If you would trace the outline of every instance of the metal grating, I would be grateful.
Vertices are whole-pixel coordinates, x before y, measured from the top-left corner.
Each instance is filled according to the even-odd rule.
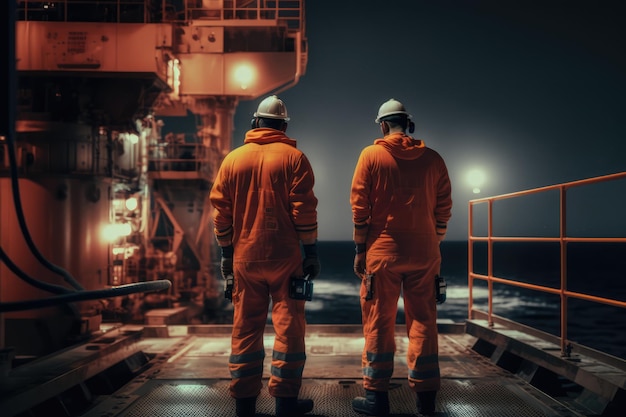
[[[488,382],[471,379],[444,379],[437,403],[437,415],[449,417],[528,417],[575,416],[578,414],[568,412],[558,403],[546,397],[542,398],[519,385],[514,379],[497,378]],[[177,381],[153,380],[146,383],[133,394],[138,399],[118,415],[128,417],[192,417],[196,416],[229,417],[234,416],[234,401],[228,394],[228,380]],[[315,405],[310,417],[359,417],[351,408],[351,399],[364,394],[360,381],[348,380],[344,381],[330,380],[305,380],[301,392],[301,398],[314,398]],[[416,416],[415,395],[404,380],[395,380],[390,392],[391,412],[394,417]],[[274,416],[274,400],[267,392],[265,380],[264,387],[257,403],[257,416]]]

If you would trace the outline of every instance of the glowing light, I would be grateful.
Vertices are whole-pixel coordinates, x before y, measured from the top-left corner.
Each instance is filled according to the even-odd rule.
[[[125,252],[125,248],[123,247],[115,247],[113,248],[112,249],[112,254],[115,255],[120,255],[124,253]]]
[[[137,144],[139,140],[139,136],[133,133],[129,133],[131,134],[128,134],[128,138],[131,144]]]
[[[167,84],[172,88],[172,92],[170,93],[170,97],[174,98],[178,98],[180,93],[180,86],[181,70],[180,61],[177,59],[173,59],[168,61],[167,74]]]
[[[127,259],[131,257],[139,248],[139,247],[135,245],[131,245],[131,246],[126,247],[124,255],[125,255],[125,259]]]
[[[116,211],[121,211],[124,206],[125,203],[123,199],[118,198],[114,198],[112,202],[113,209]]]
[[[116,256],[120,255],[124,255],[124,259],[127,259],[133,256],[134,252],[138,250],[138,246],[134,245],[131,245],[127,246],[114,246],[112,249],[112,254]]]
[[[132,233],[132,229],[130,223],[118,223],[114,224],[110,224],[106,225],[102,228],[101,235],[104,240],[109,242],[113,242],[117,240],[122,237],[128,236]]]
[[[241,64],[235,68],[233,72],[233,76],[237,84],[244,90],[248,88],[255,78],[255,70],[253,66],[249,64],[245,63],[246,64]]]
[[[480,193],[481,189],[480,188],[486,180],[486,176],[483,170],[477,169],[472,169],[467,173],[466,178],[467,182],[472,188],[472,193],[476,194]]]
[[[126,199],[125,204],[126,208],[130,211],[134,211],[138,206],[138,202],[137,198],[133,197]]]

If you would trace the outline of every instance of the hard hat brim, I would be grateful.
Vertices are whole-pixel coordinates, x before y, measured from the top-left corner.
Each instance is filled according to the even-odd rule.
[[[261,113],[255,112],[253,115],[253,117],[263,118],[270,119],[274,119],[279,120],[288,121],[291,119],[288,117],[283,117],[272,114]]]
[[[396,115],[405,115],[409,121],[413,117],[408,113],[404,111],[395,111],[393,112],[386,113],[384,114],[379,116],[375,119],[375,123],[380,123],[384,119],[391,116]]]

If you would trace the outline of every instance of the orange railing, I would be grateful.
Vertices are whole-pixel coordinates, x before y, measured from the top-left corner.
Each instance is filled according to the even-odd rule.
[[[304,18],[304,0],[156,0],[62,0],[47,2],[36,0],[19,0],[17,7],[17,21],[63,21],[133,23],[186,22],[196,20],[207,20],[220,21],[220,24],[240,22],[238,24],[273,21],[282,23],[291,31],[303,30]]]
[[[277,21],[284,23],[290,30],[300,30],[303,23],[304,0],[206,0],[202,1],[197,1],[195,6],[191,6],[192,2],[185,5],[185,20],[190,21],[201,19],[224,21]]]
[[[493,284],[497,283],[557,295],[560,299],[560,340],[561,354],[569,357],[567,324],[568,322],[567,304],[569,298],[582,300],[620,308],[626,308],[626,302],[611,298],[601,297],[568,290],[567,257],[567,242],[589,242],[598,243],[619,242],[626,243],[626,237],[573,237],[567,235],[566,219],[567,207],[567,190],[576,187],[617,180],[626,178],[626,172],[619,173],[507,194],[477,199],[469,201],[468,223],[468,287],[469,291],[468,310],[468,319],[473,319],[476,313],[481,311],[474,307],[474,299],[473,292],[475,279],[486,281],[488,294],[488,310],[486,314],[489,325],[493,327]],[[560,242],[560,284],[558,288],[533,284],[495,276],[493,272],[493,242]],[[533,194],[537,194],[555,190],[559,192],[559,237],[526,237],[494,236],[493,206],[496,201],[512,199]],[[474,272],[474,246],[475,242],[487,242],[487,275]],[[487,236],[474,236],[474,207],[481,204],[487,204]]]
[[[17,21],[54,21],[71,22],[75,21],[86,22],[143,23],[151,22],[150,14],[154,12],[152,3],[147,0],[61,0],[53,1],[19,0],[17,6]]]

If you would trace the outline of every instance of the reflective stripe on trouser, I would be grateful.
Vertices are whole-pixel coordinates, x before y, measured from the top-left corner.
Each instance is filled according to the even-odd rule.
[[[231,395],[237,398],[241,398],[256,397],[259,393],[261,389],[261,380],[263,372],[263,361],[265,354],[265,350],[258,350],[258,351],[241,354],[231,354],[229,360],[229,367],[232,381],[231,384]]]
[[[439,271],[440,259],[434,259],[424,264],[410,259],[371,256],[367,255],[368,272],[374,272],[374,299],[365,302],[365,285],[361,285],[361,300],[365,346],[362,357],[364,389],[387,392],[393,369],[393,364],[395,349],[395,325],[398,299],[401,291],[403,295],[405,315],[409,344],[407,354],[408,375],[409,385],[413,391],[439,390],[440,384],[440,377],[438,359],[438,336],[436,318],[437,313],[434,289],[434,276]]]
[[[268,386],[270,395],[278,397],[297,397],[300,389],[306,356],[304,350],[304,344],[302,343],[302,351],[294,353],[287,353],[275,350],[273,352],[271,371],[271,377]],[[299,344],[296,340],[290,342],[291,346],[295,346]],[[278,348],[279,342],[275,340],[275,348]]]
[[[271,375],[268,385],[270,395],[285,397],[296,397],[300,390],[305,359],[305,347],[304,343],[305,327],[304,300],[291,300],[288,295],[290,277],[296,273],[301,272],[301,258],[277,261],[251,262],[234,262],[235,287],[233,293],[234,312],[231,345],[231,359],[229,363],[232,378],[230,386],[231,397],[239,398],[254,397],[259,395],[262,385],[264,349],[263,336],[267,320],[270,297],[272,301],[272,321],[274,325],[275,337],[273,350]]]

